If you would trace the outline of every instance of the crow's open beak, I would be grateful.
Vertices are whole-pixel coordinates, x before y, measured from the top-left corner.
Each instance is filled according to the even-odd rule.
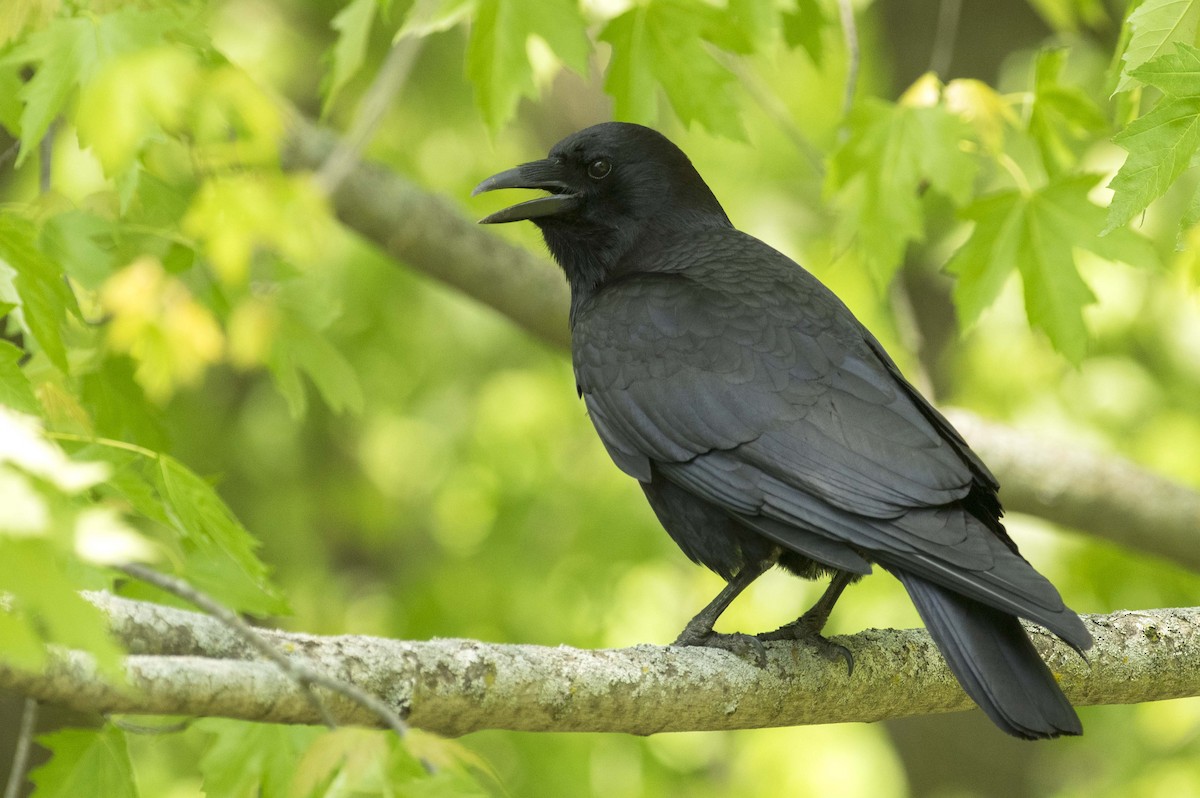
[[[494,175],[481,182],[472,192],[472,197],[491,190],[511,188],[539,189],[551,192],[548,196],[540,197],[514,205],[496,212],[480,220],[479,224],[492,224],[534,219],[561,214],[578,207],[579,197],[564,179],[562,165],[552,160],[542,160],[524,164]]]

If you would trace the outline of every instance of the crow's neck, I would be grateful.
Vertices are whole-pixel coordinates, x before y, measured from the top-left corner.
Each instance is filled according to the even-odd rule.
[[[657,271],[657,264],[672,260],[659,257],[664,250],[702,231],[717,228],[733,228],[728,218],[722,213],[680,219],[674,218],[660,222],[652,220],[637,226],[596,227],[575,225],[560,227],[553,225],[542,225],[543,236],[552,255],[563,269],[570,288],[571,298],[570,318],[572,328],[579,307],[608,284],[634,273]]]
[[[571,296],[570,319],[573,328],[577,308],[598,290],[623,256],[631,247],[633,242],[618,229],[584,226],[561,227],[553,224],[544,224],[541,229],[550,253],[563,270],[568,282]]]

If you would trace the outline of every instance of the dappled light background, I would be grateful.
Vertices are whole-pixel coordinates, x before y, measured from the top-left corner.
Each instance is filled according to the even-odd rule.
[[[315,400],[304,419],[295,419],[269,380],[214,372],[201,391],[178,396],[169,413],[186,461],[202,472],[221,473],[221,491],[263,543],[296,612],[286,624],[305,631],[424,638],[439,636],[584,647],[668,642],[721,585],[718,578],[688,563],[655,521],[636,485],[611,466],[575,395],[569,361],[486,309],[387,261],[343,232],[306,269],[321,273],[336,320],[330,333],[362,384],[363,413],[335,415]],[[952,338],[926,363],[916,357],[910,299],[878,288],[849,250],[832,237],[837,209],[826,204],[821,175],[768,114],[746,102],[744,142],[681,128],[664,108],[662,128],[688,152],[737,225],[792,255],[836,290],[915,378],[940,387],[940,400],[1080,445],[1121,454],[1196,486],[1200,477],[1200,307],[1178,277],[1095,260],[1082,268],[1100,303],[1087,311],[1095,340],[1088,358],[1075,369],[1028,326],[1016,279],[966,336]],[[462,740],[514,795],[860,795],[1200,795],[1200,700],[1082,709],[1085,738],[1031,746],[1001,736],[977,713],[882,724],[659,736],[476,734]],[[429,39],[407,84],[368,149],[369,156],[458,201],[468,216],[482,216],[510,198],[467,196],[482,176],[540,155],[561,136],[612,113],[595,77],[559,76],[540,102],[523,102],[515,122],[490,136],[479,119],[462,72],[463,36],[456,31]],[[1018,516],[1008,522],[1024,552],[1082,612],[1196,604],[1200,578],[1175,566]],[[229,3],[218,18],[217,41],[291,100],[316,111],[316,61],[329,40],[324,24],[334,4]],[[799,52],[778,51],[752,65],[754,79],[782,101],[793,123],[818,142],[836,137],[841,86]],[[814,601],[821,587],[772,573],[732,606],[718,628],[756,631],[788,622]],[[898,583],[881,573],[848,591],[830,621],[830,633],[920,623]],[[910,35],[876,14],[865,15],[864,78],[885,92],[890,54]],[[1019,48],[966,74],[1022,84],[1044,29]],[[907,267],[948,290],[937,271],[961,238],[918,246]],[[496,232],[544,253],[533,225],[510,225]],[[1090,155],[1100,172],[1119,167],[1123,152],[1112,146]],[[356,107],[349,100],[334,107],[330,123],[344,130]],[[961,24],[981,27],[1005,12],[975,9]],[[1101,49],[1073,39],[1072,59],[1103,57]],[[832,42],[822,69],[836,75],[845,69]],[[953,314],[946,301],[922,313]]]
[[[610,464],[576,396],[569,359],[481,305],[404,268],[332,222],[316,191],[229,182],[208,205],[196,203],[191,234],[205,241],[217,265],[235,275],[266,241],[295,279],[311,321],[349,366],[321,386],[305,378],[285,391],[262,365],[275,326],[271,298],[247,294],[237,322],[220,331],[172,287],[173,264],[136,263],[104,284],[99,301],[134,332],[161,326],[162,356],[137,374],[162,413],[154,423],[180,461],[208,476],[256,538],[292,610],[277,623],[299,631],[598,647],[669,642],[722,582],[687,561],[658,525],[636,485]],[[1082,255],[1080,272],[1099,300],[1084,313],[1093,340],[1078,367],[1065,360],[1029,322],[1016,276],[969,330],[956,329],[951,280],[940,271],[967,231],[948,223],[946,236],[912,244],[900,276],[881,287],[848,246],[825,175],[779,118],[827,151],[837,139],[845,61],[836,26],[829,26],[820,67],[802,50],[778,46],[738,67],[770,106],[742,98],[743,141],[683,127],[663,103],[659,126],[688,153],[738,226],[793,256],[834,289],[883,342],[908,374],[937,400],[1074,445],[1116,454],[1200,488],[1200,301],[1168,233],[1190,194],[1183,186],[1136,223],[1160,243],[1161,269],[1137,268]],[[1034,745],[1007,739],[976,712],[874,724],[652,736],[477,733],[456,741],[423,740],[429,749],[470,762],[512,796],[966,796],[1200,796],[1200,698],[1130,707],[1082,707],[1085,737]],[[542,155],[560,136],[613,114],[602,87],[603,50],[587,76],[560,73],[548,50],[535,44],[543,96],[521,102],[514,121],[491,133],[481,119],[463,72],[465,33],[461,27],[427,37],[407,82],[391,103],[365,154],[456,203],[465,216],[481,218],[511,197],[468,195],[482,177]],[[219,50],[262,83],[254,89],[319,117],[330,21],[343,4],[329,0],[231,0],[213,4],[212,32]],[[1015,514],[1008,527],[1026,555],[1080,612],[1196,605],[1200,576],[1178,566]],[[1051,40],[1069,46],[1071,67],[1094,93],[1119,22],[1054,32],[1046,21],[1069,0],[1025,2],[962,3],[961,34],[944,78],[978,77],[1003,90],[1024,90],[1037,48]],[[863,90],[896,97],[923,73],[932,43],[927,3],[885,2],[860,9]],[[773,573],[755,584],[721,619],[719,630],[760,631],[793,620],[823,588]],[[826,627],[831,634],[920,623],[899,584],[881,572],[849,590]],[[145,795],[191,796],[201,789],[180,747],[134,736],[131,741]],[[55,138],[55,181],[63,202],[84,202],[103,179],[98,152],[68,134]],[[346,130],[389,44],[389,31],[374,30],[365,63],[324,116],[331,128]],[[119,78],[127,91],[154,94],[156,70],[198,68],[170,64],[132,67]],[[1083,156],[1100,175],[1116,171],[1125,152],[1108,143]],[[533,225],[505,225],[495,233],[544,254]],[[286,124],[265,101],[261,118],[247,122],[269,136]],[[986,47],[979,37],[1013,13],[1004,44]],[[927,212],[953,218],[953,209],[932,192]]]

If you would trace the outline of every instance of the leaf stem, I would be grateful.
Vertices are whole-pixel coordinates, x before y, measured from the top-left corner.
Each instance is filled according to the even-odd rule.
[[[47,432],[46,436],[51,439],[84,443],[91,443],[132,452],[148,458],[157,460],[162,456],[159,452],[126,442],[112,439],[91,437],[74,433],[56,432]]]
[[[861,57],[857,29],[851,0],[838,0],[838,5],[848,59],[843,101],[843,117],[848,116],[853,103],[854,96],[856,91]]]
[[[1006,153],[1001,152],[996,155],[997,162],[1010,174],[1017,186],[1023,196],[1027,197],[1033,194],[1033,190],[1026,176],[1014,159]]]

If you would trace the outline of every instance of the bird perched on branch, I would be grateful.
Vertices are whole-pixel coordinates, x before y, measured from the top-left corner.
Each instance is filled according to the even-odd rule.
[[[548,157],[504,171],[480,183],[474,193],[511,187],[549,192],[481,219],[488,224],[528,220],[535,222],[570,284],[572,352],[577,385],[597,432],[616,465],[639,482],[659,520],[687,556],[728,580],[720,594],[689,622],[675,644],[737,648],[749,641],[808,638],[830,650],[820,631],[842,590],[877,564],[900,580],[961,686],[1002,730],[1030,740],[1082,733],[1080,721],[1018,621],[1021,617],[1043,626],[1081,652],[1092,645],[1090,633],[1054,587],[1023,558],[1002,525],[997,481],[948,421],[905,379],[881,345],[834,294],[799,265],[764,243],[734,228],[714,195],[682,151],[660,134],[643,126],[607,122],[573,134],[553,147]],[[773,565],[805,578],[833,577],[822,599],[796,622],[757,637],[714,633],[714,621],[741,591]]]

